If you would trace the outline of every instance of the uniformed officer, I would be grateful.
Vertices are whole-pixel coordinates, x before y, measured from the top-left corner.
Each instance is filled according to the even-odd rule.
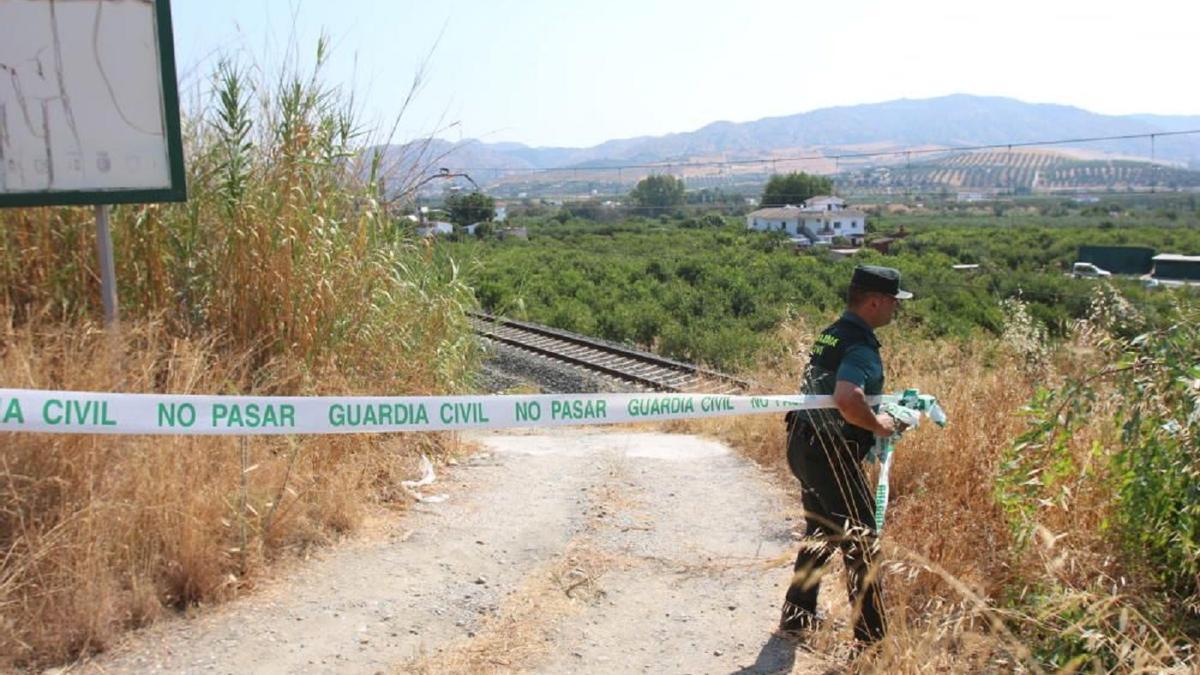
[[[883,393],[884,375],[879,342],[873,330],[892,322],[899,301],[913,296],[900,288],[900,273],[892,268],[862,265],[855,268],[848,293],[846,311],[815,340],[802,387],[803,394],[832,395],[837,408],[789,413],[787,457],[790,468],[802,484],[802,498],[806,522],[806,536],[798,555],[782,612],[781,629],[788,631],[812,629],[818,624],[817,601],[821,574],[835,548],[841,550],[847,571],[855,637],[862,642],[874,642],[883,637],[886,627],[878,565],[878,542],[875,523],[873,495],[861,465],[876,436],[890,436],[896,428],[892,416],[877,414],[866,398]]]

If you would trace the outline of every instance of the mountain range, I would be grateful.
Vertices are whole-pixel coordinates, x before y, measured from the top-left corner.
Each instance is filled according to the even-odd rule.
[[[799,154],[833,154],[927,148],[946,148],[1111,136],[1155,134],[1200,129],[1200,116],[1130,115],[1103,115],[1067,105],[1028,103],[1009,98],[956,94],[942,97],[825,108],[803,113],[738,123],[719,121],[690,132],[612,140],[588,148],[532,147],[518,143],[487,143],[471,139],[455,143],[433,138],[417,153],[415,145],[387,146],[384,155],[413,165],[418,159],[457,171],[473,171],[485,181],[502,180],[504,176],[535,170],[566,167],[577,171],[617,165],[706,161],[748,161]],[[1200,170],[1200,134],[1147,138],[1047,146],[1053,150],[1079,153],[1083,156],[1149,159]]]

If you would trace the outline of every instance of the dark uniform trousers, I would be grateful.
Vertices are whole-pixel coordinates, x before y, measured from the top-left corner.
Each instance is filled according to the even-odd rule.
[[[802,623],[815,617],[821,573],[836,548],[841,550],[848,576],[847,583],[854,620],[854,632],[858,641],[873,642],[882,638],[886,629],[880,576],[878,539],[875,527],[873,495],[860,464],[872,441],[871,437],[849,437],[824,424],[820,433],[808,420],[796,419],[789,427],[787,457],[790,469],[802,484],[802,501],[806,516],[806,536],[795,563],[793,577],[786,596],[783,612],[783,623]]]

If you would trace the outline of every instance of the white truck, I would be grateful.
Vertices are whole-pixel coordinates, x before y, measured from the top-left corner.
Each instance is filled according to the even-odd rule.
[[[1090,262],[1075,262],[1072,267],[1071,276],[1075,278],[1107,278],[1112,276],[1111,272],[1105,270]]]

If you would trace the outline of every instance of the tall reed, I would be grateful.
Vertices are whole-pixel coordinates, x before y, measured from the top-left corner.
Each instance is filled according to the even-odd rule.
[[[1010,304],[1005,337],[914,343],[889,328],[883,331],[888,389],[915,387],[938,396],[951,418],[947,429],[917,429],[900,442],[892,476],[892,499],[885,536],[885,591],[891,620],[889,637],[876,649],[864,651],[852,664],[857,672],[1010,672],[1014,671],[1191,672],[1200,665],[1196,614],[1173,599],[1160,583],[1165,570],[1148,568],[1119,528],[1128,490],[1128,446],[1116,421],[1128,395],[1099,380],[1088,393],[1089,414],[1075,420],[1053,454],[1029,445],[1031,427],[1055,424],[1053,412],[1037,407],[1045,392],[1083,381],[1109,365],[1110,352],[1097,346],[1111,323],[1098,319],[1081,324],[1071,339],[1052,349],[1030,336],[1038,331],[1019,304]],[[768,415],[692,423],[686,427],[722,437],[749,457],[793,482],[784,462],[785,435],[782,420]],[[784,324],[752,375],[766,392],[795,391],[815,332],[811,325]],[[812,638],[816,649],[835,651],[849,636],[827,628]],[[837,608],[845,602],[830,584]]]
[[[189,200],[179,204],[117,206],[111,211],[122,319],[119,330],[105,332],[95,323],[100,311],[91,210],[76,208],[38,208],[0,211],[0,387],[139,392],[314,394],[420,394],[462,391],[478,355],[463,311],[474,305],[471,291],[398,226],[379,195],[379,164],[362,150],[369,138],[356,124],[350,96],[324,84],[320,74],[326,47],[322,40],[314,72],[291,71],[270,78],[253,69],[222,61],[213,74],[210,100],[185,119]],[[373,508],[403,505],[396,481],[414,470],[414,456],[452,452],[454,438],[437,435],[233,439],[7,434],[0,450],[0,668],[56,664],[104,647],[126,627],[141,625],[167,611],[226,598],[253,584],[266,562],[320,544],[356,527]]]
[[[474,302],[469,288],[431,261],[428,250],[405,234],[380,197],[378,165],[363,149],[369,135],[356,125],[351,99],[319,78],[326,49],[322,40],[313,73],[287,72],[272,81],[250,69],[222,60],[213,76],[211,100],[185,123],[189,200],[181,204],[116,206],[112,216],[121,308],[125,317],[161,317],[173,334],[216,337],[218,349],[249,350],[254,367],[267,366],[281,357],[303,365],[311,385],[321,381],[311,375],[328,366],[372,376],[367,381],[389,390],[428,391],[445,384],[429,376],[461,373],[475,355],[462,310]],[[25,209],[0,212],[0,305],[17,325],[40,320],[64,321],[97,316],[99,297],[90,209]]]

